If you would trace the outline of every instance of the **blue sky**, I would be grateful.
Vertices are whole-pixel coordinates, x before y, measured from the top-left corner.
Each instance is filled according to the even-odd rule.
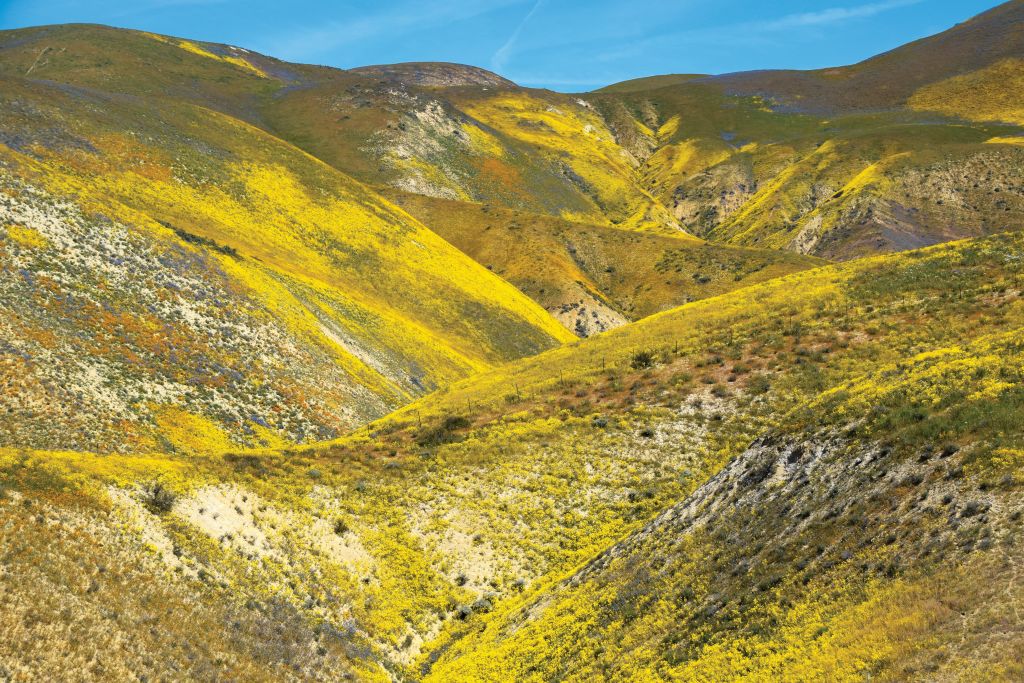
[[[758,68],[814,68],[852,63],[920,37],[936,33],[998,4],[995,0],[635,0],[288,0],[0,0],[0,28],[69,22],[93,22],[237,45],[289,60],[345,67],[392,62],[437,60],[472,64],[492,69],[522,84],[566,91],[583,91],[628,78],[665,73],[719,73]]]

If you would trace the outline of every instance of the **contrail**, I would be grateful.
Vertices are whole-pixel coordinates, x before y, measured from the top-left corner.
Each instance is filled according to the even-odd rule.
[[[519,37],[523,29],[546,0],[537,0],[531,9],[515,29],[504,44],[496,51],[492,57],[492,69],[497,72],[502,69],[510,56],[513,48]]]

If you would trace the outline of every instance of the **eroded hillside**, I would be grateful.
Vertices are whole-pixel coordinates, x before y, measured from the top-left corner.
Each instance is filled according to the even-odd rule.
[[[7,336],[4,445],[129,451],[182,447],[215,450],[231,443],[252,445],[317,440],[358,425],[442,384],[500,362],[547,348],[573,337],[537,305],[372,191],[284,142],[229,116],[185,103],[163,108],[153,102],[14,79],[4,83],[0,121],[8,141],[1,150],[4,309]]]
[[[726,95],[716,80],[699,79],[646,91],[591,95],[596,107],[605,112],[620,140],[644,151],[645,159],[640,171],[650,192],[670,210],[688,232],[716,242],[788,250],[842,260],[1016,228],[1021,224],[1024,194],[1015,172],[1021,163],[1020,130],[1009,117],[997,116],[999,104],[986,105],[994,113],[965,115],[969,122],[954,117],[963,115],[944,106],[945,115],[923,111],[925,100],[915,100],[914,109],[840,113],[829,117],[786,109],[765,96]],[[648,128],[638,136],[637,127]]]
[[[1020,372],[1015,340],[1021,321],[1019,236],[999,236],[788,276],[681,308],[458,384],[334,444],[301,451],[238,453],[205,458],[107,456],[9,450],[5,456],[6,504],[23,535],[90,523],[90,541],[129,555],[181,601],[197,591],[209,619],[239,608],[245,615],[230,642],[204,641],[194,656],[249,667],[256,626],[276,614],[298,614],[279,636],[301,678],[330,677],[317,656],[371,675],[501,680],[511,670],[518,677],[664,677],[701,670],[710,679],[777,674],[780,666],[830,667],[837,677],[903,675],[904,667],[993,666],[1012,674],[1017,630],[1001,635],[1021,587],[1000,557],[1014,557]],[[959,571],[979,571],[1008,586],[997,612],[979,612],[964,643],[958,614],[929,607],[933,595],[982,610],[987,588],[942,579]],[[115,602],[127,626],[147,618],[143,598],[124,593],[120,578],[87,566],[99,587],[67,597],[84,605]],[[896,596],[935,628],[898,631],[908,645],[875,648],[904,625],[871,621]],[[17,605],[41,585],[21,560],[10,567]],[[4,656],[22,663],[47,656],[41,640]],[[56,614],[67,602],[34,609],[60,631],[75,623]],[[67,567],[73,551],[51,543],[46,565]],[[748,537],[768,521],[777,526],[775,543]],[[21,625],[17,643],[35,642],[36,632]],[[169,658],[156,657],[144,669],[157,673]],[[134,647],[167,647],[150,639]],[[93,639],[83,649],[111,647]]]

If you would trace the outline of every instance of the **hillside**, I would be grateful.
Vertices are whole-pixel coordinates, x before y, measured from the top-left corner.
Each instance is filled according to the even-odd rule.
[[[7,144],[1,148],[4,336],[12,357],[5,370],[3,445],[92,450],[219,449],[234,443],[252,445],[324,439],[378,416],[448,381],[573,338],[537,305],[370,190],[288,144],[234,118],[187,103],[159,107],[156,102],[15,79],[3,81],[0,123]]]
[[[1020,104],[1014,88],[1024,50],[1024,4],[1014,0],[945,32],[851,66],[810,72],[764,71],[695,78],[674,76],[646,78],[606,88],[586,97],[602,112],[620,142],[645,161],[639,171],[645,185],[688,231],[716,242],[790,250],[835,259],[846,259],[1011,229],[1021,224],[1021,192],[1015,170],[1019,166]]]
[[[273,676],[287,662],[304,678],[330,678],[342,666],[371,678],[379,668],[439,680],[559,677],[570,664],[581,678],[669,677],[697,671],[713,681],[778,671],[778,667],[831,667],[836,676],[903,677],[908,669],[966,672],[973,666],[1014,676],[1022,626],[1013,616],[1021,591],[1011,567],[1019,494],[1020,396],[1020,237],[1007,235],[799,273],[686,306],[475,378],[414,404],[341,441],[301,451],[235,453],[203,459],[7,451],[4,484],[27,557],[9,566],[15,605],[50,581],[30,567],[118,566],[116,573],[87,570],[81,590],[33,608],[34,621],[91,634],[70,660],[117,643],[99,604],[117,610],[119,630],[152,618],[160,628],[114,660],[156,674],[185,647],[190,665]],[[199,641],[145,608],[153,600],[172,600],[206,620],[234,619],[232,639]],[[8,661],[46,661],[47,641],[31,625],[20,625],[3,656]],[[86,527],[75,547],[42,543],[48,533]],[[877,622],[898,595],[907,621]],[[280,625],[270,649],[256,647],[268,619]],[[778,528],[769,545],[756,530],[769,522]],[[952,582],[948,577],[980,572],[984,582]],[[150,577],[142,595],[125,590],[142,575]],[[959,624],[964,611],[973,614],[967,631]]]
[[[589,336],[679,305],[822,264],[822,260],[774,251],[720,245],[685,236],[674,237],[572,222],[553,217],[490,206],[385,190],[383,194],[459,249],[527,294],[578,336]]]
[[[596,106],[635,139],[636,116],[657,133],[633,141],[633,147],[647,155],[641,171],[652,194],[668,207],[689,232],[716,242],[781,249],[843,259],[905,249],[1012,228],[1021,224],[1022,194],[1014,169],[1020,165],[1019,129],[1005,124],[936,119],[935,115],[906,109],[829,118],[771,110],[761,99],[724,96],[709,84],[699,83],[628,95],[629,103],[601,93],[591,96]]]
[[[28,77],[121,94],[170,97],[221,111],[266,130],[367,184],[391,186],[439,197],[496,202],[516,208],[586,221],[671,233],[679,231],[674,219],[638,184],[635,161],[618,148],[601,119],[579,98],[522,88],[482,70],[459,65],[413,64],[364,67],[348,71],[287,63],[237,47],[91,25],[64,25],[0,32],[0,75]]]
[[[1015,89],[1023,59],[1024,0],[856,65],[819,71],[647,76],[579,95],[524,88],[486,69],[434,61],[340,69],[289,63],[235,46],[81,23],[0,32],[0,681],[403,681],[1016,681],[1024,679],[1024,581],[1021,533],[1024,510],[1024,118]]]
[[[433,62],[413,62],[407,63],[358,67],[349,70],[353,73],[412,86],[444,87],[475,86],[516,87],[516,84],[492,72],[475,67],[457,64]]]
[[[879,110],[905,105],[921,89],[954,78],[981,71],[1006,59],[1020,58],[1024,50],[1024,4],[1019,0],[1010,0],[946,31],[902,46],[854,65],[806,72],[770,70],[717,76],[710,79],[731,94],[767,97],[795,110],[833,115],[842,112]]]
[[[1019,3],[1013,1],[943,33],[852,66],[809,72],[756,72],[718,76],[669,75],[637,79],[578,96],[524,88],[476,67],[438,63],[384,65],[343,70],[286,63],[236,47],[92,26],[70,25],[7,32],[0,39],[0,72],[132,95],[165,93],[244,120],[292,144],[366,184],[445,199],[492,205],[581,223],[673,235],[685,232],[718,243],[790,251],[841,260],[998,232],[1020,224],[1024,208],[1015,170],[1020,165],[1020,116],[1011,86],[1023,54]]]

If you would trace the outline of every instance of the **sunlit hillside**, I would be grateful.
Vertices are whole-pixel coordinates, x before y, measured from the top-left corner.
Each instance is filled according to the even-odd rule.
[[[440,236],[530,296],[578,336],[589,336],[679,305],[822,264],[821,259],[771,250],[735,247],[705,241],[684,235],[660,235],[580,223],[488,205],[442,199],[387,190],[384,195],[437,232]]]
[[[362,181],[389,185],[433,196],[499,202],[514,207],[587,221],[664,232],[678,231],[675,221],[639,184],[635,161],[617,145],[603,122],[583,99],[516,88],[499,77],[467,79],[450,75],[403,79],[398,71],[374,68],[349,71],[289,64],[236,47],[86,25],[68,25],[6,32],[0,37],[1,73],[8,76],[31,77],[129,95],[168,96],[227,113],[275,134]],[[438,89],[438,82],[455,86]]]
[[[807,253],[831,259],[846,259],[1009,229],[1021,221],[1022,192],[1014,178],[1021,150],[1012,144],[1021,133],[1010,84],[1022,49],[1019,27],[1021,4],[1012,2],[949,31],[853,66],[810,72],[761,72],[724,76],[669,75],[638,79],[580,96],[523,88],[482,69],[446,64],[411,64],[342,70],[286,63],[236,47],[85,25],[58,26],[7,32],[0,42],[0,73],[38,78],[106,92],[175,98],[226,113],[287,141],[362,182],[438,198],[496,205],[591,225],[603,225],[669,235],[688,233],[718,242]]]
[[[3,269],[5,339],[14,355],[5,370],[3,445],[96,450],[217,450],[233,444],[253,446],[324,439],[366,421],[446,382],[573,337],[536,304],[369,189],[288,144],[232,117],[186,103],[161,108],[150,102],[20,80],[4,81],[0,119],[8,144],[1,148]]]
[[[218,642],[164,629],[133,646],[132,662],[157,649],[146,671],[163,671],[174,647],[198,648],[196,662],[220,660],[273,672],[281,660],[259,662],[258,629],[281,619],[280,642],[304,677],[332,677],[320,662],[372,672],[502,681],[504,671],[545,679],[578,670],[580,677],[671,676],[701,669],[711,681],[797,665],[850,678],[872,672],[898,678],[903,667],[998,666],[1015,672],[1015,635],[1002,633],[1020,594],[1001,557],[1014,557],[1020,441],[1017,330],[1021,323],[1019,237],[1002,236],[789,276],[687,306],[461,383],[336,442],[301,451],[237,452],[200,459],[184,456],[106,456],[10,449],[5,456],[6,505],[39,559],[9,568],[17,603],[46,584],[34,566],[86,566],[81,590],[34,609],[57,628],[98,629],[114,603],[127,632],[147,618],[147,601],[202,599],[197,618],[237,620],[231,639]],[[1010,587],[993,612],[979,612],[955,660],[940,654],[960,640],[959,612],[986,609],[984,590],[1000,581]],[[20,626],[4,657],[46,661],[50,647]],[[909,619],[883,628],[872,621],[898,594]],[[113,647],[107,634],[79,641],[74,658]],[[82,529],[75,548],[41,541],[61,529]],[[978,586],[941,579],[959,571],[984,571],[990,578]],[[128,591],[130,576],[149,576],[145,595]],[[747,537],[768,521],[778,527],[771,537]],[[966,606],[952,612],[930,605],[937,599]],[[822,641],[808,649],[807,633]]]
[[[1012,106],[992,95],[991,75],[940,82],[912,98],[909,108],[821,116],[793,110],[763,97],[726,95],[715,81],[703,79],[642,91],[599,93],[588,96],[644,159],[640,172],[649,191],[669,208],[687,231],[715,242],[780,249],[840,259],[919,247],[952,239],[987,234],[1020,226],[1024,192],[1015,173],[1022,160]],[[970,88],[982,109],[966,111],[963,103],[975,100],[955,96],[957,88]],[[943,106],[927,104],[941,98]],[[639,125],[648,129],[638,136]]]

